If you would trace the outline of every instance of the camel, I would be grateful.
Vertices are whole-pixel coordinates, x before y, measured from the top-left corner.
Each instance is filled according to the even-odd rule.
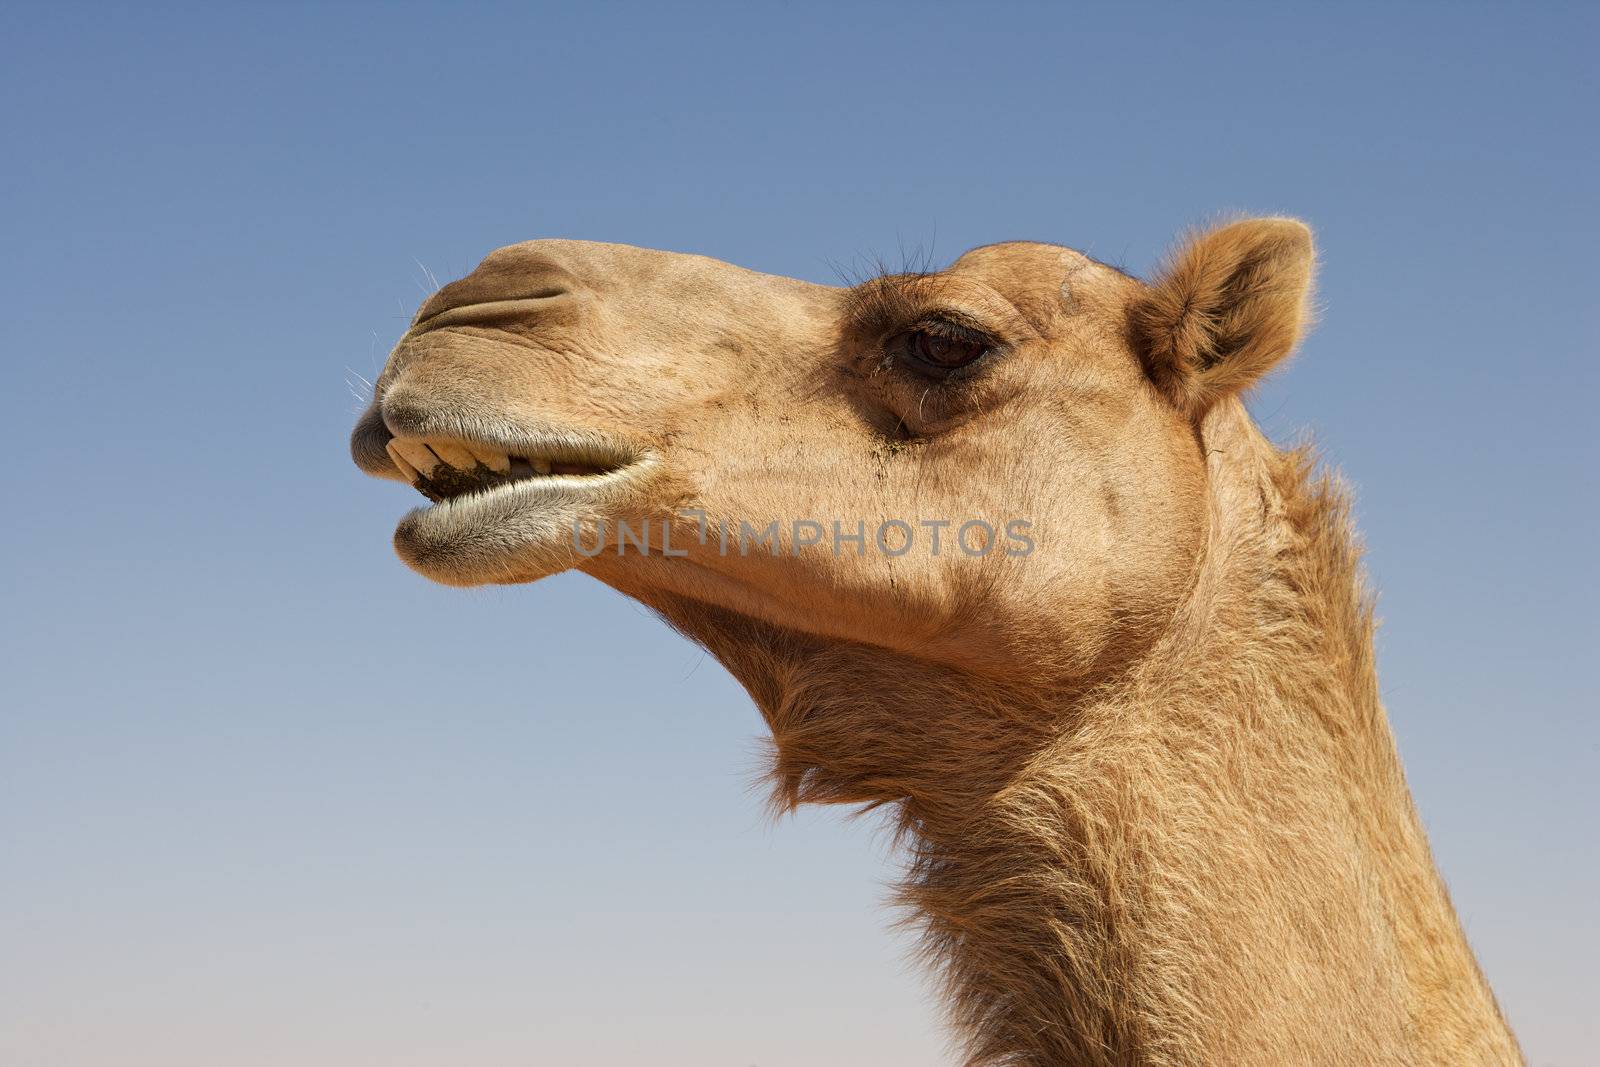
[[[640,601],[710,652],[745,686],[770,730],[774,805],[837,802],[887,812],[907,859],[898,899],[921,931],[920,947],[942,982],[950,1025],[968,1065],[1509,1064],[1523,1059],[1461,929],[1411,800],[1375,681],[1372,609],[1342,487],[1306,447],[1280,451],[1253,424],[1241,397],[1293,351],[1306,325],[1315,256],[1309,228],[1294,219],[1258,217],[1191,234],[1148,283],[1063,246],[1018,241],[974,248],[942,271],[886,274],[843,287],[765,275],[699,256],[563,239],[511,244],[427,298],[390,357],[351,444],[363,472],[412,484],[431,501],[401,520],[393,544],[409,567],[450,586],[527,582],[575,568]]]

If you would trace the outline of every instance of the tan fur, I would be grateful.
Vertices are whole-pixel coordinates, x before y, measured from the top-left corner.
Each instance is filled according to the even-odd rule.
[[[698,257],[560,240],[511,246],[429,300],[394,353],[352,447],[368,473],[397,477],[382,448],[392,433],[479,442],[546,430],[610,441],[645,459],[627,488],[594,499],[609,520],[659,520],[687,507],[717,519],[1029,518],[1038,550],[1026,556],[833,554],[784,543],[780,555],[720,553],[680,517],[672,528],[686,554],[574,555],[549,529],[549,514],[467,512],[442,535],[400,534],[401,555],[424,574],[454,584],[529,580],[575,566],[640,600],[712,651],[749,690],[771,729],[776,803],[839,802],[887,808],[910,857],[901,899],[947,985],[949,1013],[970,1064],[1509,1064],[1522,1058],[1465,941],[1412,806],[1375,684],[1371,611],[1342,494],[1303,451],[1279,452],[1258,433],[1237,396],[1292,350],[1303,324],[1312,266],[1310,233],[1297,221],[1247,220],[1194,239],[1148,287],[1066,248],[1022,242],[976,249],[939,274],[886,277],[845,291],[760,275]],[[997,353],[959,384],[931,385],[885,355],[897,333],[932,314],[975,325],[997,341]]]

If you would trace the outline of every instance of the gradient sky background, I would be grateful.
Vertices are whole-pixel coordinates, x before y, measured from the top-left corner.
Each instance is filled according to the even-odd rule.
[[[1229,211],[1299,214],[1320,233],[1322,326],[1252,407],[1277,440],[1310,429],[1354,483],[1380,601],[1382,685],[1419,803],[1470,936],[1534,1064],[1593,1063],[1600,882],[1597,698],[1596,202],[1597,22],[1593,7],[1023,7],[494,8],[453,5],[55,8],[9,3],[0,16],[0,263],[4,417],[12,455],[0,535],[0,1061],[11,1067],[253,1067],[570,1064],[759,1067],[951,1063],[928,991],[881,904],[896,868],[872,822],[821,810],[769,825],[761,808],[759,717],[722,669],[634,605],[585,578],[462,593],[428,585],[393,558],[388,537],[413,496],[360,476],[345,456],[356,374],[373,377],[429,283],[462,274],[498,244],[570,235],[688,251],[817,281],[919,250],[944,263],[970,245],[1015,237],[1059,241],[1146,274],[1177,231]]]

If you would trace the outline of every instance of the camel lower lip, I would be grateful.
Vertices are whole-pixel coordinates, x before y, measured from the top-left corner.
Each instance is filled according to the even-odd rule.
[[[426,577],[451,585],[474,585],[495,582],[529,581],[573,567],[580,559],[575,549],[574,531],[594,522],[609,522],[626,513],[637,498],[639,486],[654,464],[646,458],[602,474],[567,475],[559,474],[520,479],[440,501],[408,513],[395,530],[394,545],[402,560]]]

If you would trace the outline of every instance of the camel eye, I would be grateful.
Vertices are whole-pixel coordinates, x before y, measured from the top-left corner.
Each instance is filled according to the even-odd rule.
[[[986,341],[918,328],[902,334],[891,347],[902,352],[922,369],[939,373],[953,371],[970,365],[988,353],[990,346]]]

